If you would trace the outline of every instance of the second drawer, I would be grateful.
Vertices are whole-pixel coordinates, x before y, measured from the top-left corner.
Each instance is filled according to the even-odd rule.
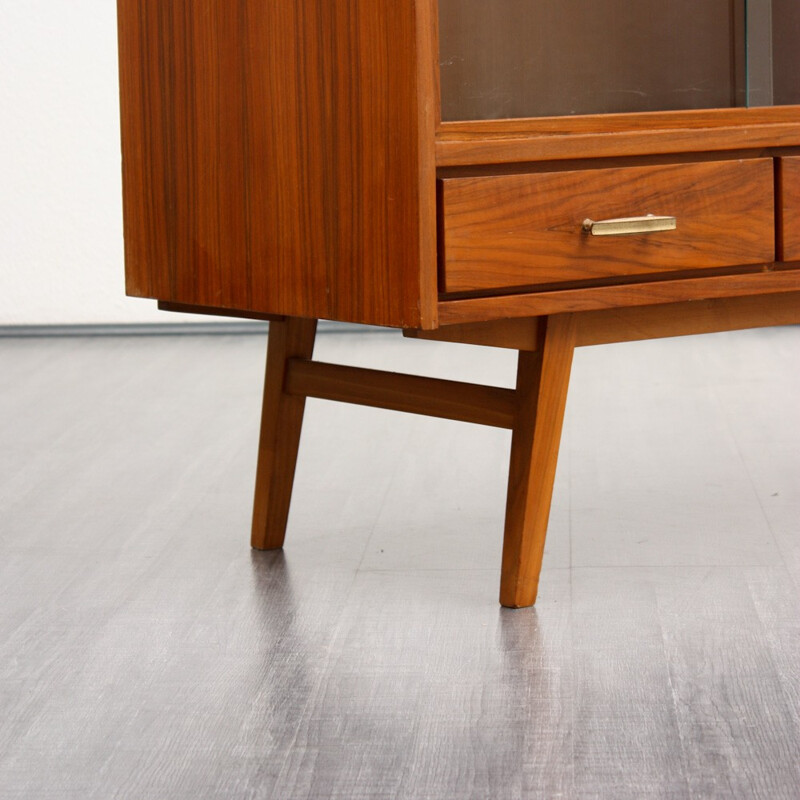
[[[448,292],[491,290],[572,281],[591,280],[674,270],[713,268],[771,262],[775,257],[773,159],[753,159],[443,179],[440,183],[440,229],[442,233],[442,290]],[[592,236],[582,229],[584,221],[649,215],[675,216],[676,230],[619,236]]]

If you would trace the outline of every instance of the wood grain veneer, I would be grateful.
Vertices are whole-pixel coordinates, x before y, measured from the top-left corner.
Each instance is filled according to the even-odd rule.
[[[258,549],[277,549],[283,545],[290,506],[306,398],[288,394],[285,389],[286,364],[290,358],[312,358],[317,324],[316,320],[290,318],[284,321],[270,321],[268,352],[264,385],[251,536],[251,547]]]
[[[511,428],[514,422],[515,410],[514,392],[508,389],[381,371],[293,358],[286,367],[286,391],[293,396],[317,398],[400,411],[503,428]]]
[[[439,308],[439,317],[442,325],[479,322],[503,318],[525,317],[630,306],[647,306],[722,297],[783,293],[800,289],[800,268],[776,271],[762,271],[753,273],[659,281],[628,285],[607,286],[546,292],[442,301]]]
[[[641,307],[615,308],[584,312],[577,315],[576,346],[594,345],[720,332],[758,327],[769,327],[800,324],[800,292],[785,293],[688,301]]]
[[[694,268],[712,268],[774,261],[773,165],[771,159],[742,160],[448,179],[442,180],[443,286],[445,292],[471,291]],[[582,232],[583,220],[641,216],[648,214],[676,216],[677,230],[641,235],[595,237]]]
[[[778,237],[778,259],[785,261],[795,261],[800,260],[800,157],[785,157],[776,159],[777,165],[776,173],[777,177],[777,206],[776,213]]]
[[[243,319],[248,319],[260,321],[282,321],[286,319],[283,315],[268,314],[251,311],[209,306],[199,306],[158,301],[158,309],[162,311],[169,311],[179,313],[187,313],[203,315],[218,316]]]
[[[741,148],[791,147],[800,145],[799,106],[720,109],[542,118],[452,122],[441,123],[436,134],[436,162],[438,166],[514,163],[529,161],[636,156],[737,150]]]
[[[435,258],[433,144],[435,118],[429,1],[359,0],[278,2],[206,0],[118,0],[127,293],[176,303],[399,326],[433,326],[435,310]]]
[[[534,317],[502,319],[478,323],[457,324],[440,327],[432,331],[408,329],[403,332],[405,336],[411,338],[472,344],[518,350],[536,350],[540,348],[541,329],[538,318]]]
[[[536,599],[551,505],[552,494],[576,335],[575,314],[552,315],[541,323],[541,349],[535,352],[523,351],[519,352],[516,388],[517,408],[512,436],[501,575],[500,601],[503,606],[515,608],[533,605]]]

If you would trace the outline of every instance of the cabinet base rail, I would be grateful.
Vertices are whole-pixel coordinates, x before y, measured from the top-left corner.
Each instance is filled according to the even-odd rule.
[[[574,348],[578,346],[747,328],[800,323],[800,292],[755,297],[729,298],[636,308],[560,314],[513,321],[502,320],[417,333],[421,337],[513,348],[518,351],[516,386],[510,389],[312,361],[317,320],[288,317],[270,322],[252,526],[252,547],[262,550],[282,548],[285,538],[306,396],[511,429],[512,433],[499,602],[510,609],[534,605],[537,595]]]

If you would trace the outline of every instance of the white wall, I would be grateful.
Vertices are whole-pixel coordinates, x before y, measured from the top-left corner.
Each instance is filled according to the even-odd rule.
[[[119,130],[117,87],[116,17],[114,0],[0,0],[0,325],[149,322],[181,321],[181,316],[156,311],[154,301],[125,298],[123,276]],[[186,317],[191,320],[207,321],[211,318]]]

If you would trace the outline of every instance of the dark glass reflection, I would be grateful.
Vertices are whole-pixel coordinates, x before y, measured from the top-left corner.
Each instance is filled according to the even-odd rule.
[[[800,103],[800,0],[561,0],[439,0],[442,115],[445,120],[489,119],[713,108],[753,105]]]

